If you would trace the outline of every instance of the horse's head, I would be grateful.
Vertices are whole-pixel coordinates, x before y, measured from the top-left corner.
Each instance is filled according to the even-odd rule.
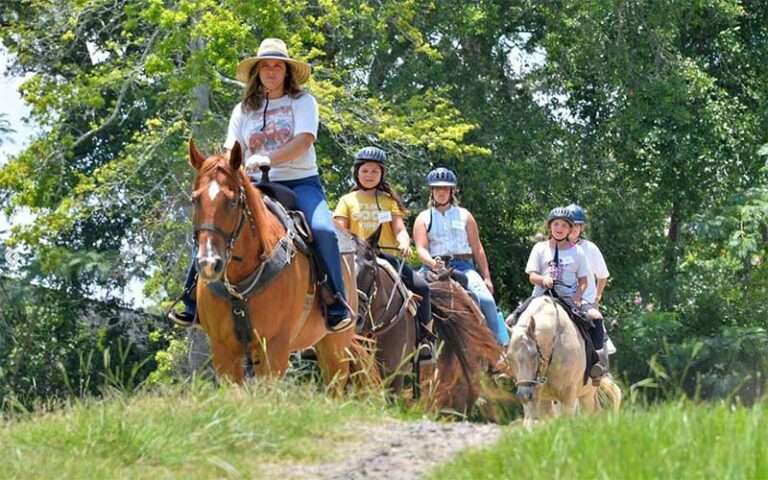
[[[357,268],[356,275],[358,290],[366,294],[370,294],[375,281],[377,266],[376,253],[367,242],[355,236],[356,246],[356,252],[355,259]]]
[[[233,245],[246,222],[247,203],[246,203],[243,176],[240,171],[242,163],[242,150],[237,142],[232,149],[229,159],[220,154],[205,158],[196,147],[194,140],[189,140],[189,161],[197,171],[192,196],[194,210],[193,219],[198,247],[196,262],[200,278],[205,281],[216,281],[221,277],[230,259]]]
[[[541,357],[535,334],[535,322],[533,317],[529,317],[527,324],[520,322],[511,329],[507,357],[515,378],[517,386],[515,395],[522,402],[528,402],[532,400],[535,389],[539,381],[539,369]]]

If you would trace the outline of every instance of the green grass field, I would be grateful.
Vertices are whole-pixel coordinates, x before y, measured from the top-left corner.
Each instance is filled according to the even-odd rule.
[[[649,409],[628,409],[617,415],[585,416],[537,425],[529,432],[522,428],[511,428],[492,449],[464,453],[457,461],[439,469],[432,478],[480,479],[489,478],[532,479],[598,479],[685,479],[689,478],[724,479],[768,479],[768,457],[767,405],[760,405],[750,408],[704,405],[670,404]]]
[[[0,478],[274,478],[282,466],[340,461],[366,443],[358,427],[365,424],[421,418],[424,413],[388,405],[379,395],[331,398],[314,385],[279,382],[238,388],[186,387],[133,395],[116,394],[104,400],[76,402],[45,413],[19,414],[0,420]],[[542,423],[527,432],[518,422],[505,428],[501,441],[486,449],[467,452],[453,462],[435,470],[434,479],[531,478],[617,478],[621,479],[674,478],[768,478],[766,404],[750,408],[680,403],[648,408],[628,407],[618,415],[585,416]]]
[[[0,424],[0,478],[257,478],[265,476],[275,465],[304,463],[339,458],[333,448],[341,442],[356,441],[353,425],[365,422],[376,422],[401,413],[377,398],[353,400],[349,398],[333,399],[311,385],[296,386],[281,381],[273,385],[221,388],[205,387],[131,396],[118,396],[96,402],[82,402],[45,414],[34,414],[2,420]]]

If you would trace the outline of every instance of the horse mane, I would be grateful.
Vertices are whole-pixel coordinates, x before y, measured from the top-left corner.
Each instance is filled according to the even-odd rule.
[[[200,178],[213,176],[218,172],[234,179],[236,186],[243,185],[247,204],[253,214],[255,226],[257,230],[256,240],[261,246],[262,252],[271,252],[284,233],[279,221],[277,221],[268,213],[261,194],[251,183],[243,168],[239,168],[236,172],[232,171],[229,160],[224,154],[219,153],[208,158],[200,169],[199,174]],[[238,192],[233,192],[238,196]]]
[[[455,394],[457,384],[461,379],[454,374],[453,378],[447,377],[451,372],[450,364],[454,359],[458,361],[468,389],[468,400],[465,406],[468,409],[479,394],[479,388],[476,376],[482,372],[477,369],[477,361],[485,361],[489,366],[498,364],[502,352],[486,325],[481,311],[460,284],[450,278],[450,271],[429,274],[431,302],[435,320],[434,327],[438,337],[445,343],[439,360],[441,375],[440,384],[436,393],[438,398],[445,398]]]
[[[258,237],[262,243],[262,247],[265,252],[271,252],[285,232],[281,224],[272,215],[267,213],[267,208],[263,200],[263,194],[256,188],[251,183],[243,168],[239,168],[238,173],[241,184],[244,185],[246,200],[254,216],[254,221],[259,232]]]

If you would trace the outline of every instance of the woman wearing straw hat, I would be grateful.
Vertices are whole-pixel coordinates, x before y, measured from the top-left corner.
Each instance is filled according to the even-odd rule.
[[[287,187],[296,193],[298,206],[309,222],[314,236],[313,248],[328,272],[330,286],[336,295],[336,302],[327,307],[326,317],[330,331],[339,331],[354,324],[346,306],[340,254],[333,220],[319,179],[314,144],[317,134],[319,119],[317,103],[312,95],[299,89],[310,79],[311,69],[310,64],[290,58],[284,41],[274,38],[266,38],[260,45],[257,56],[240,61],[235,77],[246,85],[242,101],[235,106],[231,115],[224,147],[228,153],[237,141],[243,146],[246,172],[254,178],[260,177],[259,167],[271,166],[270,179]],[[180,324],[194,319],[194,303],[185,297],[185,312],[170,314],[172,320]]]

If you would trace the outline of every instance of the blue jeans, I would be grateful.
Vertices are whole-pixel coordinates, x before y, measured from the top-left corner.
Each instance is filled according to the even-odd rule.
[[[297,207],[305,216],[310,225],[314,238],[313,249],[327,271],[331,288],[341,299],[346,300],[341,264],[341,255],[338,247],[336,231],[332,218],[331,212],[326,201],[324,192],[318,176],[313,176],[302,179],[276,182],[289,188],[297,195]],[[347,309],[342,302],[337,302],[328,307],[329,314],[336,316],[348,314]]]
[[[469,260],[457,260],[455,259],[450,261],[450,265],[467,276],[468,282],[468,289],[476,295],[478,299],[480,308],[485,318],[489,328],[493,334],[497,342],[502,345],[507,345],[510,339],[504,322],[499,320],[497,313],[497,307],[494,299],[477,270],[473,261]]]
[[[303,179],[277,182],[289,188],[296,193],[298,209],[303,213],[309,223],[314,237],[313,250],[325,267],[328,274],[330,285],[333,291],[346,301],[341,264],[341,257],[337,241],[337,237],[330,210],[325,199],[325,195],[318,176],[312,176]],[[196,244],[192,253],[192,260],[185,284],[185,289],[189,290],[193,285],[197,272],[195,259],[197,252]],[[335,316],[348,316],[347,307],[341,302],[336,302],[328,307],[328,314]],[[185,306],[185,311],[194,315],[196,308],[195,302],[185,294],[182,299]]]

